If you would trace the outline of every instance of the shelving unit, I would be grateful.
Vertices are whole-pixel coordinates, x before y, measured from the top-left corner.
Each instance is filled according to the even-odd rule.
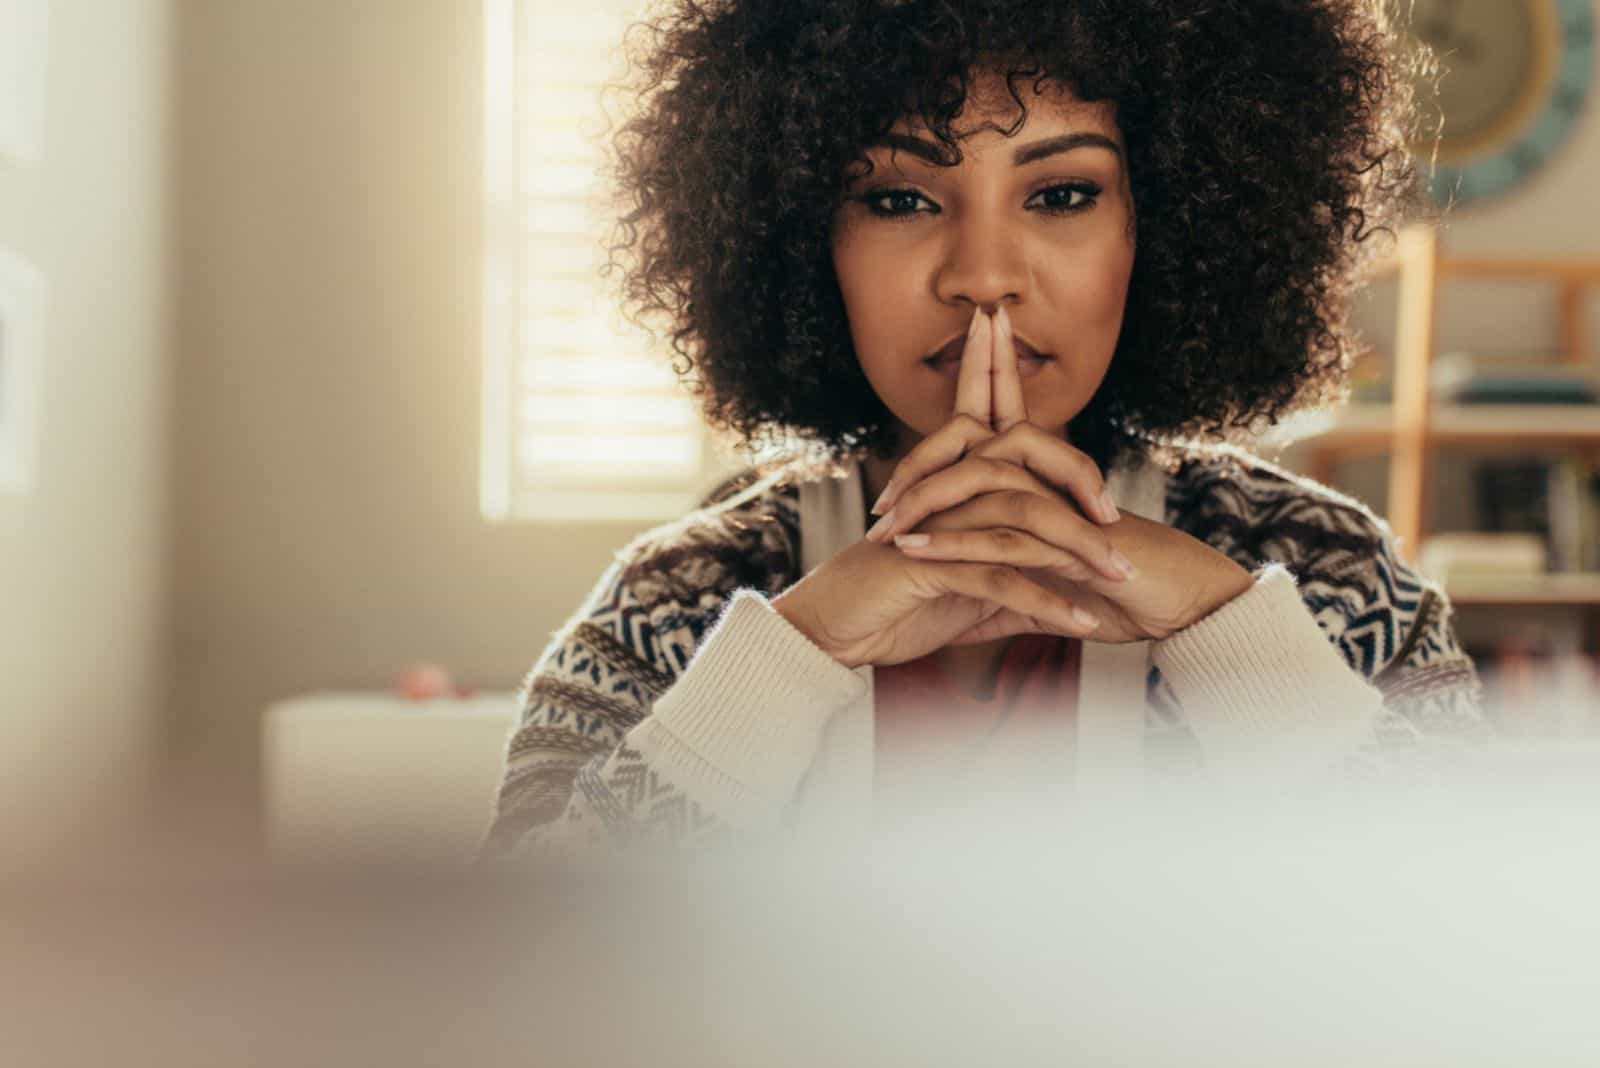
[[[1575,606],[1582,607],[1600,604],[1600,574],[1550,573],[1533,577],[1495,578],[1475,577],[1452,580],[1448,592],[1455,605],[1537,606]]]
[[[1460,257],[1442,255],[1434,227],[1420,224],[1401,231],[1395,253],[1378,272],[1399,274],[1399,300],[1392,405],[1360,404],[1302,423],[1293,436],[1305,445],[1311,475],[1328,483],[1334,463],[1346,457],[1388,453],[1390,460],[1387,514],[1404,556],[1413,561],[1427,529],[1427,486],[1434,448],[1506,448],[1522,451],[1578,451],[1600,456],[1600,405],[1435,405],[1429,387],[1434,359],[1437,287],[1441,281],[1456,278],[1534,279],[1558,285],[1562,362],[1580,365],[1593,358],[1584,311],[1589,289],[1600,285],[1600,260]],[[1451,581],[1447,591],[1456,605],[1600,607],[1600,573],[1551,573],[1537,576]]]
[[[1434,405],[1429,412],[1428,439],[1435,447],[1458,446],[1546,449],[1586,448],[1600,450],[1600,420],[1593,405]],[[1317,435],[1312,462],[1320,466],[1314,476],[1327,474],[1330,462],[1353,455],[1386,453],[1391,448],[1394,422],[1393,405],[1355,403],[1311,431]]]

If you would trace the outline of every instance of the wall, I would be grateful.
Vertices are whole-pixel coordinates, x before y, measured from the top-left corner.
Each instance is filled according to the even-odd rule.
[[[180,365],[173,741],[176,816],[224,844],[254,848],[260,711],[273,699],[321,688],[384,688],[403,665],[424,658],[440,661],[477,687],[511,689],[637,525],[552,528],[489,525],[478,517],[481,53],[479,5],[448,0],[185,0],[183,10]]]
[[[0,679],[0,750],[6,758],[0,790],[0,856],[48,843],[99,844],[118,838],[138,821],[163,686],[169,520],[170,76],[174,11],[169,0],[54,0],[50,17],[47,112],[42,159],[32,166],[0,159],[0,242],[46,273],[52,288],[39,397],[39,431],[34,490],[30,495],[0,495]]]

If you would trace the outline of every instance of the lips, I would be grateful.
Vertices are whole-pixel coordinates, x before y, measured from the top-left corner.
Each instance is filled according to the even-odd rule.
[[[1017,371],[1019,378],[1028,379],[1038,374],[1053,361],[1049,357],[1023,356],[1019,353]],[[924,365],[935,373],[953,380],[959,378],[963,361],[958,357],[933,361],[925,361]]]
[[[923,359],[924,364],[943,371],[945,364],[959,369],[962,354],[967,342],[967,336],[963,334],[948,341],[942,347]],[[1015,336],[1014,343],[1019,359],[1019,372],[1027,373],[1030,363],[1035,374],[1043,363],[1054,359],[1050,354],[1042,353],[1020,336]]]

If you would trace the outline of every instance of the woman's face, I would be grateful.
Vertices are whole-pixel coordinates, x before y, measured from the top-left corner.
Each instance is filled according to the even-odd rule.
[[[1006,304],[1022,357],[1031,349],[1049,357],[1041,363],[1018,360],[1030,421],[1056,434],[1089,402],[1105,375],[1119,336],[1134,254],[1133,211],[1122,138],[1111,103],[1086,104],[1052,82],[1034,96],[1031,79],[1019,80],[1018,91],[1028,103],[1028,120],[1010,140],[999,132],[1016,120],[1017,108],[997,75],[980,78],[955,129],[965,157],[959,166],[937,166],[944,149],[918,122],[898,122],[885,141],[866,150],[876,169],[870,177],[851,179],[836,217],[831,245],[857,357],[870,384],[901,425],[901,452],[949,421],[955,404],[956,368],[935,369],[924,360],[954,340],[957,353],[976,309]]]

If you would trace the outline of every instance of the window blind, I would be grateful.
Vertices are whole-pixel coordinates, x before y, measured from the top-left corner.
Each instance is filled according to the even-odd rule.
[[[486,517],[502,520],[641,520],[678,518],[715,482],[742,465],[729,451],[716,444],[698,416],[697,402],[679,385],[670,368],[670,356],[624,320],[610,280],[599,277],[613,215],[599,171],[605,160],[601,88],[621,75],[623,32],[645,7],[639,0],[485,0],[485,152],[486,238],[481,506]]]

